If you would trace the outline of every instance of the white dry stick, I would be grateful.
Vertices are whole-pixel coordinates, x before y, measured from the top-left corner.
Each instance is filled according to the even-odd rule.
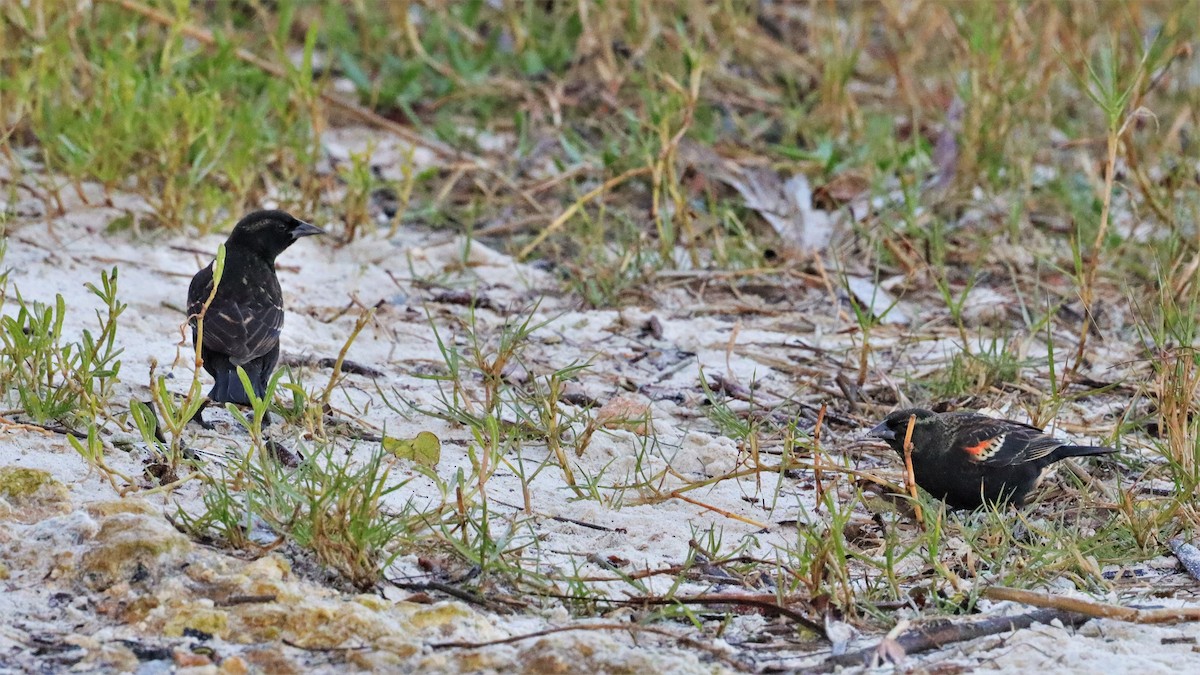
[[[1168,544],[1169,548],[1182,564],[1188,573],[1195,579],[1200,580],[1200,549],[1180,539],[1176,538],[1170,540]]]

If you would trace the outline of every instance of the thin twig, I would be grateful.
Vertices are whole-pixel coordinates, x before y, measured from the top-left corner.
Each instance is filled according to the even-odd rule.
[[[922,509],[919,501],[912,460],[913,445],[911,441],[916,419],[915,415],[910,415],[903,444],[906,478],[906,486],[908,493],[912,499],[915,517],[922,530],[925,529]]]
[[[430,644],[431,648],[436,650],[451,649],[477,649],[513,643],[567,632],[584,631],[614,631],[653,634],[673,639],[689,647],[703,650],[728,665],[744,672],[754,672],[754,668],[730,656],[727,651],[688,636],[672,632],[665,629],[628,623],[599,623],[597,624],[580,624],[551,628],[489,641],[477,642],[459,641]]]
[[[433,649],[476,649],[499,645],[508,644],[565,632],[582,631],[626,631],[643,630],[673,637],[679,637],[664,630],[654,629],[627,623],[608,623],[606,624],[583,624],[557,627],[493,640],[479,642],[461,641],[434,643],[429,646]]]
[[[45,435],[59,434],[60,435],[69,435],[79,439],[87,439],[87,434],[67,427],[63,425],[53,424],[44,424],[33,422],[20,422],[8,419],[0,415],[0,425],[7,429],[31,431]]]
[[[144,497],[162,492],[170,492],[180,487],[190,481],[205,476],[204,472],[197,471],[171,482],[149,489],[137,491],[136,495],[140,497]]]
[[[1200,620],[1200,607],[1163,608],[1159,609],[1141,609],[1092,601],[1080,598],[1053,595],[1031,591],[999,586],[993,586],[984,590],[983,596],[989,599],[1022,603],[1039,607],[1069,611],[1095,618],[1112,619],[1134,623],[1153,624],[1167,624]]]
[[[273,603],[277,601],[277,595],[273,594],[263,594],[259,595],[232,595],[222,600],[215,601],[214,605],[218,607],[229,607],[244,604]]]
[[[600,583],[616,583],[659,576],[676,576],[696,569],[697,563],[689,563],[628,572],[618,572],[616,566],[598,557],[597,553],[588,554],[589,562],[615,571],[617,576],[571,576],[569,581],[576,581]],[[774,561],[748,556],[738,556],[717,560],[712,560],[702,564],[706,566],[719,568],[730,565],[739,564],[752,564],[770,566],[778,564]],[[543,597],[570,600],[580,600],[579,596],[544,593],[538,593]]]
[[[436,581],[408,582],[397,579],[389,579],[388,581],[397,587],[405,590],[417,592],[436,591],[458,599],[470,604],[477,605],[489,611],[498,613],[513,609],[525,609],[526,605],[512,601],[490,596],[486,597],[458,587],[454,585]]]
[[[761,530],[769,529],[769,525],[760,522],[700,501],[680,494],[676,491],[672,491],[668,496],[672,498],[679,499],[686,502],[714,512],[731,519],[737,520],[756,527]]]
[[[825,491],[822,478],[822,469],[823,457],[821,451],[820,444],[822,427],[827,409],[827,404],[822,402],[813,431],[813,470],[815,486],[816,501],[814,510],[819,512],[823,503]]]
[[[743,605],[757,608],[792,620],[828,640],[823,624],[779,603],[774,595],[749,595],[733,593],[726,594],[707,594],[688,596],[671,596],[632,598],[627,600],[613,599],[605,599],[597,601],[626,606],[655,605]]]
[[[324,406],[328,405],[333,392],[336,386],[342,379],[343,367],[349,349],[359,334],[375,315],[375,308],[369,308],[362,311],[357,319],[354,327],[340,349],[332,368],[330,379],[325,389],[317,400]]]
[[[1008,617],[995,617],[984,620],[961,623],[944,623],[934,626],[924,626],[907,632],[892,640],[892,647],[897,647],[906,655],[938,649],[950,644],[975,639],[981,637],[1024,629],[1035,623],[1048,624],[1055,620],[1061,621],[1064,625],[1078,626],[1090,619],[1086,616],[1058,609],[1040,609],[1026,614]],[[840,666],[866,665],[889,650],[883,642],[860,650],[830,657],[823,662],[819,670],[827,671]]]

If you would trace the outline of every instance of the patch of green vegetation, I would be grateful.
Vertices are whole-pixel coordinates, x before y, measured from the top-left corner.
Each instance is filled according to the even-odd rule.
[[[193,224],[203,232],[226,219],[235,219],[262,201],[270,185],[282,188],[276,200],[300,203],[317,153],[310,106],[315,90],[310,71],[294,68],[286,79],[277,77],[239,59],[234,45],[225,41],[212,50],[190,39],[183,30],[134,21],[129,12],[104,1],[85,11],[64,1],[6,7],[2,27],[10,38],[0,61],[0,91],[9,112],[4,144],[36,144],[37,154],[51,171],[63,173],[78,187],[83,180],[99,182],[106,191],[132,191],[145,197],[157,224],[171,229]],[[189,20],[186,3],[168,8],[178,26]]]
[[[0,318],[0,394],[21,413],[39,425],[55,422],[71,427],[107,416],[113,387],[121,368],[120,356],[123,350],[117,343],[117,320],[126,306],[117,297],[117,268],[101,274],[100,286],[88,283],[87,288],[101,300],[104,309],[97,311],[98,331],[84,329],[75,341],[64,335],[64,322],[68,309],[63,295],[57,295],[52,305],[26,300],[14,286],[15,311]],[[8,273],[0,275],[0,306],[7,297]]]
[[[205,509],[197,514],[179,507],[174,520],[194,537],[217,540],[231,547],[262,552],[286,540],[312,553],[318,561],[353,585],[365,589],[373,587],[392,560],[405,552],[404,543],[409,536],[424,529],[421,514],[397,514],[384,509],[383,499],[404,487],[405,481],[392,481],[386,454],[380,447],[361,466],[333,447],[297,448],[308,456],[297,468],[289,468],[268,453],[257,453],[255,458],[226,469],[223,474],[208,476],[202,491]]]
[[[314,19],[319,12],[319,45],[355,86],[362,100],[378,110],[403,114],[422,123],[446,140],[470,143],[471,130],[458,123],[464,119],[488,119],[510,113],[513,99],[526,93],[529,80],[542,81],[565,72],[575,59],[582,28],[578,10],[566,5],[535,6],[522,4],[498,6],[478,0],[449,4],[433,3],[411,6],[388,3],[347,4],[325,3],[313,9]]]
[[[964,396],[986,394],[990,389],[1019,382],[1023,364],[1003,340],[993,340],[983,349],[972,352],[960,351],[952,357],[947,368],[930,378],[927,385],[930,399],[937,401],[958,398]]]

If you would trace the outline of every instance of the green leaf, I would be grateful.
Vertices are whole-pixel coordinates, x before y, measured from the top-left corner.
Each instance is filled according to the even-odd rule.
[[[384,450],[393,454],[402,459],[407,459],[424,466],[432,468],[436,467],[440,459],[441,444],[439,438],[430,431],[422,431],[411,439],[390,438],[385,435],[381,443]]]
[[[136,426],[144,442],[153,447],[158,448],[162,445],[159,441],[156,432],[159,428],[157,417],[153,410],[144,403],[135,399],[130,400],[130,411]]]

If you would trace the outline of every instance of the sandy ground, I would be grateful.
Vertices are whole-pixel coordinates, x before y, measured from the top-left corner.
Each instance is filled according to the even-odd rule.
[[[122,496],[56,434],[13,425],[0,430],[0,466],[45,469],[68,489],[31,505],[14,505],[0,526],[8,575],[0,580],[0,673],[65,669],[159,671],[174,666],[322,670],[369,669],[558,672],[698,672],[813,667],[829,654],[828,644],[796,639],[783,619],[747,614],[734,619],[719,641],[704,637],[705,649],[667,636],[600,628],[475,649],[436,648],[435,643],[487,641],[569,624],[568,612],[552,605],[511,616],[397,589],[367,597],[328,588],[292,569],[284,554],[250,562],[187,540],[176,541],[162,514],[201,508],[197,481],[168,495]],[[429,430],[442,439],[441,478],[470,465],[471,432],[459,425],[381,404],[380,391],[396,401],[436,409],[440,393],[437,381],[417,376],[445,369],[437,338],[466,348],[468,308],[451,300],[461,290],[489,301],[475,312],[476,333],[493,344],[505,322],[533,318],[534,330],[510,379],[527,382],[579,362],[590,364],[569,385],[577,400],[649,408],[654,431],[620,428],[598,430],[572,469],[607,486],[630,485],[670,468],[657,493],[736,470],[748,455],[706,415],[700,374],[754,387],[763,409],[787,400],[801,430],[811,429],[816,409],[836,391],[835,375],[857,368],[847,355],[859,339],[842,298],[815,284],[797,283],[740,296],[704,294],[702,277],[665,285],[642,303],[618,310],[583,310],[577,298],[562,292],[553,271],[519,263],[485,245],[442,233],[408,230],[390,239],[376,232],[340,249],[322,241],[302,241],[279,259],[288,312],[282,340],[284,357],[335,357],[355,323],[349,302],[378,307],[375,319],[353,345],[348,358],[383,372],[380,378],[351,375],[335,397],[335,407],[367,428],[405,439]],[[689,542],[715,532],[727,552],[745,544],[744,555],[772,559],[796,541],[798,527],[820,527],[811,474],[762,474],[717,482],[679,498],[654,499],[646,487],[605,490],[606,500],[577,499],[555,466],[546,466],[529,484],[529,514],[515,468],[534,470],[551,455],[543,444],[529,443],[490,479],[486,489],[499,524],[511,523],[514,536],[529,544],[536,570],[612,578],[611,560],[626,572],[679,566],[689,555]],[[18,214],[7,225],[9,296],[49,302],[62,293],[70,310],[63,333],[72,336],[95,326],[98,301],[83,285],[117,266],[121,299],[128,304],[117,339],[125,350],[116,400],[145,399],[151,361],[171,375],[180,393],[192,377],[180,329],[187,282],[224,238],[102,232],[109,222],[140,204],[119,195],[112,208],[71,201],[67,214],[47,220],[33,202],[8,206]],[[1113,621],[1092,621],[1077,629],[1047,626],[957,644],[934,654],[906,659],[902,665],[944,672],[961,669],[1174,672],[1200,666],[1196,626],[1132,626]],[[170,545],[153,552],[148,578],[128,582],[118,561],[106,586],[85,578],[83,561],[112,545],[113,529],[145,529]],[[203,588],[242,598],[266,587],[297,616],[346,629],[306,644],[303,633],[257,631],[265,620],[238,604],[223,605]],[[911,340],[906,326],[884,325],[872,336],[875,349],[916,372],[942,366],[956,336],[931,330],[932,339]],[[824,441],[835,460],[895,477],[896,463],[883,449],[863,443],[861,430],[831,424]],[[193,430],[188,445],[214,464],[244,449],[248,438],[227,413],[217,410],[215,431]],[[390,497],[395,508],[441,501],[431,481],[400,461],[392,477],[407,484]],[[138,442],[133,452],[111,451],[107,462],[126,475],[141,476],[147,451]],[[1166,583],[1189,587],[1169,559],[1147,569]],[[329,369],[299,368],[296,376],[311,390],[329,381]],[[421,577],[418,555],[400,557],[391,575]],[[668,593],[677,578],[665,574],[644,579],[645,593]],[[739,585],[694,579],[682,591],[738,591]],[[276,427],[270,433],[286,445],[301,448],[309,441]],[[630,586],[616,580],[592,587],[621,598]],[[851,650],[877,643],[882,635],[853,635]],[[662,630],[678,635],[697,634],[684,623],[666,623]],[[611,626],[631,616],[620,612],[595,621]],[[365,457],[367,444],[344,442],[348,452]],[[1024,611],[985,603],[984,613]],[[920,308],[904,308],[919,323]],[[567,414],[584,410],[563,402]],[[91,204],[104,202],[89,188]]]

